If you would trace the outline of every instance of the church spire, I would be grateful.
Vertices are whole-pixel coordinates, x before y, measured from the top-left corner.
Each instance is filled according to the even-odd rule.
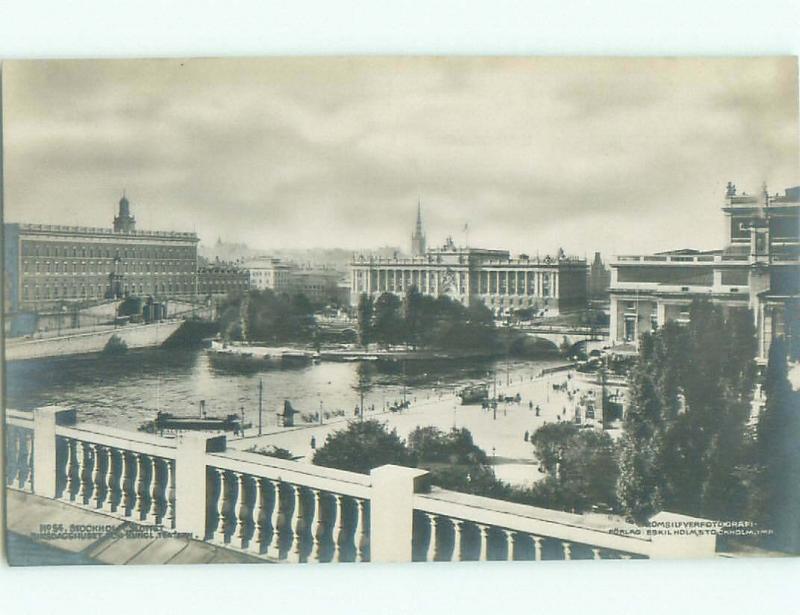
[[[411,238],[411,246],[412,256],[421,256],[425,254],[426,246],[425,236],[422,225],[421,210],[421,199],[418,198],[418,207],[415,228]]]

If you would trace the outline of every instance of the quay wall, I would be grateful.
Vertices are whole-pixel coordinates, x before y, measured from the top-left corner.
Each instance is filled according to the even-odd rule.
[[[5,361],[17,361],[102,352],[112,335],[117,335],[131,349],[160,346],[181,327],[183,321],[175,320],[156,323],[138,325],[134,324],[61,336],[38,339],[18,339],[6,340],[5,353]]]

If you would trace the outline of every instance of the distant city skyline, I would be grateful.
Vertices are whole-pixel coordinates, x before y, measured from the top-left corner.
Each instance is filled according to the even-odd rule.
[[[799,183],[797,65],[795,58],[661,59],[559,58],[363,58],[7,62],[3,68],[5,220],[109,227],[124,189],[140,230],[196,230],[204,245],[213,245],[218,237],[259,250],[339,248],[355,251],[396,244],[408,252],[419,199],[428,246],[441,245],[447,236],[464,245],[464,224],[468,224],[470,246],[508,249],[515,253],[553,253],[560,247],[575,255],[638,253],[687,247],[718,248],[724,235],[719,213],[727,180],[736,183],[740,191],[756,192],[765,180],[772,194]]]

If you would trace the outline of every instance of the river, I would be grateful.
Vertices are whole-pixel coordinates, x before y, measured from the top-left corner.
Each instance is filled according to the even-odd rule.
[[[287,398],[299,412],[340,409],[350,415],[359,402],[359,388],[364,389],[364,406],[380,408],[403,398],[404,390],[408,399],[459,388],[469,383],[490,381],[494,372],[499,382],[518,373],[531,374],[560,362],[556,359],[531,360],[408,362],[405,370],[400,366],[379,367],[374,364],[342,363],[319,363],[302,367],[255,372],[221,367],[212,363],[204,350],[158,349],[132,350],[121,356],[87,355],[55,359],[7,363],[6,407],[22,410],[53,404],[78,408],[78,419],[131,430],[153,418],[157,409],[181,416],[197,416],[201,400],[205,400],[208,415],[220,416],[244,411],[246,422],[257,423],[259,382],[263,382],[264,427],[277,425],[277,413]]]

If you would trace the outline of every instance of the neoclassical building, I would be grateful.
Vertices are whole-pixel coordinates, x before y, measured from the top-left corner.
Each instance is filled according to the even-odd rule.
[[[480,300],[497,315],[520,309],[546,310],[549,315],[585,307],[587,299],[587,262],[583,259],[566,257],[561,251],[557,257],[532,258],[525,254],[513,259],[508,251],[483,249],[456,246],[450,238],[440,247],[427,249],[424,254],[405,258],[378,258],[360,255],[355,257],[351,263],[351,305],[357,305],[361,294],[367,294],[376,297],[387,291],[402,297],[412,285],[423,294],[436,297],[448,296],[467,306],[474,299]],[[412,240],[412,254],[420,249],[423,236],[419,209],[417,223]]]
[[[798,305],[800,298],[800,187],[787,189],[783,195],[768,193],[765,186],[759,195],[737,194],[735,185],[729,183],[722,209],[726,217],[727,245],[722,250],[702,251],[686,249],[649,255],[619,256],[612,262],[610,329],[611,342],[615,344],[638,341],[640,335],[673,320],[686,322],[689,317],[689,308],[694,298],[705,298],[722,306],[724,310],[749,309],[753,311],[758,337],[758,358],[766,359],[772,338],[788,334],[787,321],[799,318]]]
[[[189,232],[153,231],[137,230],[128,199],[123,195],[112,228],[100,228],[57,225],[14,223],[4,224],[4,251],[5,313],[36,312],[51,310],[66,303],[81,303],[132,295],[164,297],[191,297],[197,293],[197,235]]]

